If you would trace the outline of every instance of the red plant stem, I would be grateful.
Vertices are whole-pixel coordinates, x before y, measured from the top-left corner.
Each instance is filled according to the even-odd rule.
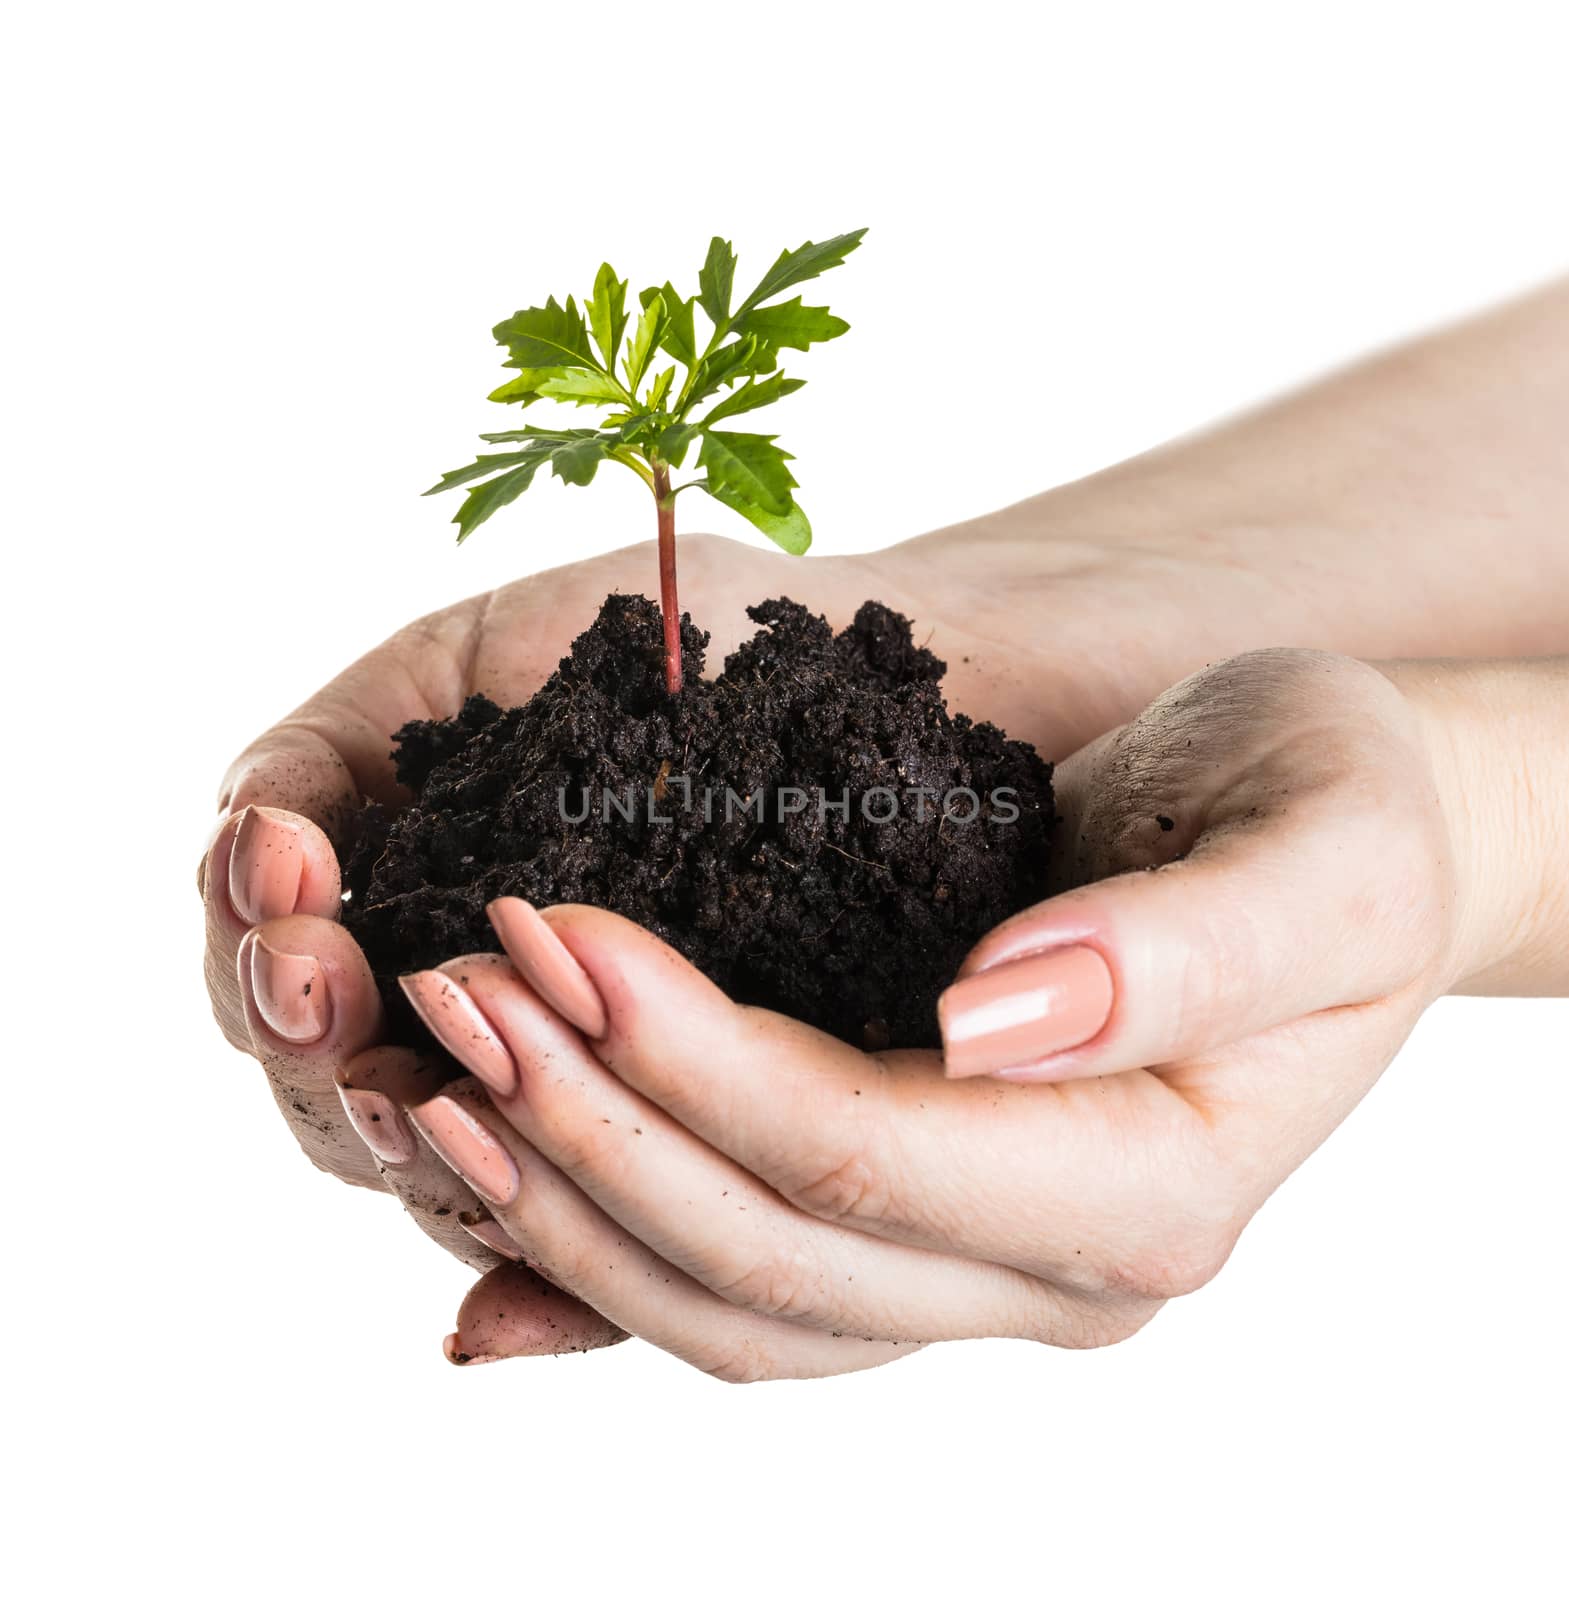
[[[663,626],[666,686],[671,695],[679,695],[683,685],[683,671],[680,630],[680,613],[677,593],[675,531],[675,500],[671,493],[668,467],[656,463],[653,468],[655,494],[658,511],[658,552],[660,576],[660,598]]]

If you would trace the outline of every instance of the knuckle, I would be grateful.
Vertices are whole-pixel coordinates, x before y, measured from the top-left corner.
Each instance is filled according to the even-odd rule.
[[[1212,1281],[1228,1258],[1240,1231],[1227,1226],[1203,1225],[1171,1228],[1133,1249],[1124,1251],[1107,1273],[1107,1288],[1113,1292],[1133,1295],[1139,1300],[1161,1302],[1194,1293]]]
[[[772,1318],[788,1321],[810,1321],[821,1315],[825,1302],[821,1273],[803,1250],[782,1249],[767,1254],[721,1284],[717,1291],[725,1301]]]
[[[1254,926],[1254,910],[1248,903],[1226,904],[1225,917],[1203,918],[1184,930],[1182,955],[1176,969],[1171,999],[1172,1035],[1182,1050],[1207,1039],[1218,1021],[1249,1005],[1260,990],[1262,979],[1258,969],[1259,953],[1269,947],[1270,928]],[[1174,874],[1184,871],[1185,863],[1177,863],[1161,870]]]
[[[726,1384],[741,1385],[769,1381],[784,1376],[772,1354],[756,1341],[749,1339],[703,1357],[692,1362],[705,1374]]]
[[[556,1106],[551,1112],[540,1107],[538,1112],[543,1133],[542,1148],[554,1164],[569,1176],[599,1173],[618,1167],[626,1140],[624,1130],[615,1123],[591,1114],[579,1105]]]
[[[781,1190],[787,1200],[798,1209],[821,1220],[836,1222],[851,1220],[877,1224],[887,1219],[893,1208],[891,1190],[883,1169],[859,1149],[827,1168],[800,1169],[789,1175]]]

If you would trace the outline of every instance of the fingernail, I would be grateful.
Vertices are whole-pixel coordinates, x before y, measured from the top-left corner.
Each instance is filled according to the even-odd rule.
[[[427,970],[400,977],[399,985],[426,1026],[488,1089],[505,1097],[513,1093],[518,1083],[518,1071],[513,1058],[477,1005],[459,984],[438,970]]]
[[[522,1259],[522,1253],[501,1225],[493,1218],[483,1213],[461,1212],[458,1218],[460,1225],[474,1238],[495,1252],[510,1260],[517,1261]]]
[[[1110,1016],[1114,995],[1111,972],[1105,959],[1092,948],[1080,944],[1014,960],[954,983],[940,998],[938,1008],[947,1077],[959,1078],[996,1073],[1005,1069],[1044,1066],[1043,1059],[1085,1043],[1101,1031]]]
[[[258,932],[250,936],[249,964],[252,995],[257,1009],[269,1029],[286,1041],[298,1045],[313,1043],[325,1036],[331,1024],[331,1001],[324,973],[314,956],[282,952],[267,944]]]
[[[265,810],[251,805],[241,815],[230,856],[228,889],[233,910],[243,920],[253,925],[293,913],[297,901],[303,865],[301,830]]]
[[[401,1166],[411,1161],[418,1151],[415,1137],[398,1105],[380,1091],[352,1087],[339,1082],[337,1089],[350,1124],[375,1156],[389,1166]]]
[[[454,1332],[447,1335],[443,1342],[443,1354],[450,1363],[457,1366],[462,1366],[492,1362],[502,1358],[494,1355],[471,1355],[461,1350],[458,1341],[458,1334]]]
[[[455,1100],[444,1094],[411,1109],[409,1117],[439,1156],[483,1198],[496,1206],[510,1205],[517,1197],[520,1185],[519,1171],[509,1152],[484,1125]]]
[[[510,959],[537,994],[567,1022],[592,1038],[602,1037],[609,1023],[603,1001],[589,976],[534,907],[522,898],[508,897],[493,901],[485,909]]]

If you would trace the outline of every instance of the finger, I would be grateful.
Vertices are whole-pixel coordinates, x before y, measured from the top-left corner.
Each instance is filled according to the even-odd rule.
[[[383,1012],[375,982],[357,944],[340,925],[313,916],[293,915],[270,921],[244,935],[235,958],[238,1004],[247,1033],[245,1048],[261,1062],[280,1108],[313,1163],[347,1181],[382,1187],[366,1145],[348,1127],[333,1078],[338,1069],[377,1041]]]
[[[506,1056],[513,1089],[496,1100],[498,1109],[540,1155],[563,1173],[615,1222],[698,1283],[739,1307],[854,1337],[927,1342],[994,1335],[1058,1340],[1064,1335],[1061,1300],[1048,1286],[1011,1269],[891,1243],[811,1218],[607,1072],[577,1032],[542,1001],[502,957],[474,956],[455,960],[408,983],[417,1008],[443,1044],[467,1065],[485,1065],[494,1096],[497,1056]],[[669,1037],[665,1050],[680,1054],[684,1044]]]
[[[353,941],[338,928],[332,936],[318,931],[336,923],[341,903],[338,864],[329,840],[313,822],[291,813],[258,806],[244,808],[221,825],[206,859],[203,887],[207,936],[205,954],[208,989],[215,1016],[230,1044],[262,1060],[282,1113],[313,1162],[347,1181],[378,1187],[367,1153],[349,1133],[330,1080],[334,1061],[371,1042],[381,1015],[380,1002]],[[311,931],[294,928],[279,944],[276,922],[298,917]]]
[[[405,1109],[437,1094],[449,1072],[437,1059],[402,1047],[377,1046],[356,1055],[336,1070],[334,1080],[347,1125],[358,1135],[375,1164],[380,1179],[428,1236],[461,1260],[483,1272],[518,1255],[503,1236],[486,1236],[483,1206],[470,1188],[416,1136]]]
[[[495,1107],[476,1080],[466,1078],[411,1113],[417,1129],[445,1159],[458,1163],[523,1252],[525,1262],[548,1280],[596,1309],[610,1322],[710,1374],[738,1382],[764,1378],[824,1376],[879,1365],[918,1348],[833,1335],[741,1309],[702,1287],[616,1224],[560,1172],[536,1153]]]
[[[229,898],[228,857],[236,831],[252,810],[272,820],[275,829],[287,827],[303,832],[307,827],[317,836],[334,873],[338,870],[331,841],[341,837],[351,817],[360,809],[360,795],[351,769],[329,740],[309,728],[279,726],[258,740],[231,766],[220,789],[218,819],[212,839],[198,867],[197,888],[209,906],[209,943],[215,931],[212,918],[215,905],[250,923],[301,908],[326,916],[329,910],[320,906],[285,906],[259,914]],[[266,863],[267,851],[278,843],[262,829],[248,865]],[[274,900],[283,892],[280,873],[273,871]],[[217,931],[227,930],[233,918],[218,917]],[[238,867],[234,885],[246,883],[244,866]],[[391,738],[383,737],[383,758]]]
[[[626,1337],[589,1308],[525,1270],[495,1271],[520,1259],[521,1252],[472,1191],[415,1133],[405,1108],[435,1095],[448,1073],[447,1065],[404,1048],[387,1046],[371,1048],[350,1060],[335,1076],[346,1119],[366,1145],[386,1186],[431,1239],[485,1275],[465,1299],[456,1333],[448,1336],[445,1351],[454,1364],[596,1348]]]
[[[215,1015],[227,1038],[238,1048],[249,1049],[249,1038],[240,1001],[235,962],[239,944],[251,927],[277,917],[300,914],[337,920],[341,906],[341,886],[337,859],[329,840],[315,824],[299,815],[257,806],[245,808],[223,820],[203,861],[201,881],[206,923],[206,975]]]
[[[892,1203],[876,1175],[892,1172],[895,1153],[889,1131],[900,1119],[900,1099],[935,1082],[935,1059],[912,1053],[877,1059],[777,1013],[737,1005],[670,947],[626,919],[593,907],[555,906],[536,916],[513,898],[492,902],[491,918],[511,959],[553,1009],[584,1021],[586,988],[600,1026],[586,1037],[595,1055],[621,1082],[784,1197],[814,1215],[874,1217]]]
[[[423,619],[355,663],[296,712],[254,742],[230,768],[219,798],[223,815],[197,875],[207,914],[206,974],[215,1016],[227,1039],[241,1051],[260,1047],[286,1118],[313,1160],[354,1182],[374,1184],[374,1167],[344,1120],[322,1059],[343,1041],[372,1042],[366,1020],[380,1005],[360,1005],[364,987],[352,981],[340,993],[329,978],[336,1033],[315,1042],[252,1029],[257,1007],[249,1003],[240,978],[254,958],[241,959],[241,944],[257,924],[293,914],[336,919],[340,908],[337,860],[330,840],[339,837],[364,795],[390,800],[398,792],[389,753],[392,732],[405,722],[454,712],[461,703],[487,604],[478,598]],[[296,1005],[307,986],[295,985]]]
[[[456,1331],[448,1335],[442,1348],[448,1360],[459,1367],[511,1358],[584,1352],[624,1342],[628,1335],[591,1307],[549,1283],[523,1264],[506,1262],[495,1267],[479,1279],[464,1298],[458,1314]]]
[[[1398,814],[1397,784],[1382,794],[1365,782],[1352,794],[1335,783],[1309,792],[1265,793],[1243,809],[1235,792],[1224,811],[1184,827],[1180,798],[1165,799],[1144,822],[1149,831],[1138,845],[1125,835],[1114,860],[1152,851],[1165,859],[1147,871],[1127,871],[1062,895],[1018,914],[980,941],[939,1003],[947,1071],[953,1078],[987,1074],[1023,1082],[1060,1081],[1173,1063],[1325,1009],[1374,1001],[1415,980],[1434,956],[1439,926],[1419,887],[1434,881],[1437,844],[1426,817]]]
[[[934,1054],[901,1050],[873,1058],[789,1018],[735,1004],[672,949],[627,920],[594,908],[556,905],[536,919],[516,919],[500,901],[495,923],[520,964],[537,973],[568,960],[594,991],[605,1020],[602,1035],[589,1041],[596,1056],[618,1079],[802,1212],[881,1239],[1010,1267],[1069,1292],[1050,1302],[1042,1336],[1064,1344],[1104,1343],[1137,1308],[1119,1299],[1102,1263],[1127,1239],[1126,1217],[1166,1216],[1171,1195],[1210,1178],[1211,1147],[1205,1120],[1179,1096],[1149,1074],[1129,1074],[1106,1085],[1070,1085],[1048,1092],[988,1081],[946,1082]],[[524,951],[542,929],[561,944],[561,952]],[[1097,1311],[1076,1297],[1109,1289],[1114,1297]]]

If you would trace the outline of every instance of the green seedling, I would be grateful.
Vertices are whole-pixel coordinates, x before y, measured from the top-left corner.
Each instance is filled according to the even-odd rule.
[[[778,299],[785,291],[842,264],[867,230],[861,229],[782,253],[750,295],[732,305],[736,256],[727,240],[712,239],[694,297],[682,299],[670,282],[640,292],[635,322],[627,307],[627,283],[604,263],[581,311],[572,297],[515,313],[492,331],[518,375],[491,393],[490,400],[526,407],[541,399],[606,410],[597,427],[565,429],[532,427],[480,436],[488,443],[518,446],[445,474],[429,494],[472,483],[456,517],[459,543],[498,509],[521,496],[544,465],[567,484],[588,485],[603,460],[621,463],[645,482],[656,504],[666,686],[673,695],[682,689],[674,507],[678,495],[696,487],[737,512],[790,554],[803,554],[811,543],[811,526],[792,496],[797,485],[775,435],[732,431],[719,424],[777,401],[804,386],[779,370],[779,353],[836,338],[850,326],[827,309]],[[695,445],[698,476],[676,485],[671,475],[681,469]],[[699,309],[710,332],[699,346]]]

